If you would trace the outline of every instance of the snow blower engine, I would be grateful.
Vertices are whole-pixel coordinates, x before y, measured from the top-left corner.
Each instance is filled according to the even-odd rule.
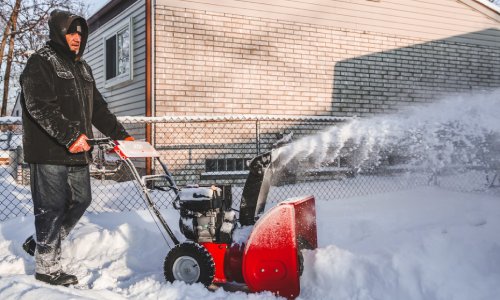
[[[232,203],[230,186],[222,186],[200,187],[196,184],[180,189],[174,202],[174,207],[180,211],[179,228],[181,232],[188,239],[200,243],[212,242],[227,243],[231,243],[232,239],[232,234],[236,224],[236,217],[235,212],[231,207]]]
[[[164,273],[166,280],[171,282],[178,280],[190,284],[199,282],[208,287],[212,284],[226,286],[233,284],[244,286],[243,290],[252,292],[269,291],[287,298],[296,298],[300,292],[300,279],[303,269],[302,249],[315,249],[317,245],[317,235],[314,196],[285,200],[264,213],[272,176],[279,164],[275,149],[255,157],[249,162],[249,173],[244,186],[239,211],[232,208],[232,187],[228,185],[203,187],[196,185],[179,188],[159,154],[149,143],[141,141],[113,141],[108,138],[90,140],[91,144],[98,147],[102,151],[113,151],[128,168],[134,177],[148,207],[175,245],[168,251],[164,264]],[[175,193],[174,207],[180,211],[179,228],[187,240],[180,242],[160,212],[150,194],[152,188]],[[155,158],[162,167],[164,174],[140,176],[130,158],[147,157]],[[166,187],[155,188],[155,181],[167,182]],[[239,237],[235,238],[237,231]]]

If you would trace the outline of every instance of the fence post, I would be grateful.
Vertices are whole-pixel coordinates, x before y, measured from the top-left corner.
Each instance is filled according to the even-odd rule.
[[[147,143],[148,141],[151,145],[155,146],[155,142],[152,135],[152,124],[148,122],[146,122],[145,135],[145,139]],[[153,174],[152,171],[154,168],[153,164],[154,162],[155,161],[150,158],[147,158],[145,159],[146,175],[150,175]]]
[[[9,150],[9,162],[11,175],[16,181],[17,177],[17,170],[19,163],[19,153],[18,149],[14,150]]]
[[[15,178],[17,183],[20,184],[24,185],[25,184],[23,170],[24,157],[23,156],[23,150],[21,146],[18,146],[15,151],[15,164],[13,164],[13,168],[15,169],[15,174],[17,174],[13,177]]]
[[[256,120],[256,149],[257,155],[260,155],[260,121],[258,120]]]

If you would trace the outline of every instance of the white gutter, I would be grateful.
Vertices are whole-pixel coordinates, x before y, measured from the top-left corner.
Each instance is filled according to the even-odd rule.
[[[480,3],[485,6],[495,11],[499,14],[500,14],[500,6],[493,3],[487,0],[475,0],[475,1]]]

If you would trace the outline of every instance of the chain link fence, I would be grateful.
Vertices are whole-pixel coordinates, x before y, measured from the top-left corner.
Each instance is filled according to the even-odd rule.
[[[292,132],[294,141],[323,131],[332,126],[341,126],[349,118],[315,117],[226,116],[222,117],[211,117],[119,118],[136,139],[143,139],[149,130],[153,133],[152,142],[161,155],[161,159],[168,167],[179,187],[191,184],[208,185],[231,185],[234,207],[238,209],[248,171],[247,162],[256,156],[271,150],[274,144],[284,136]],[[272,185],[267,201],[275,203],[288,198],[312,194],[319,200],[330,200],[409,189],[427,185],[436,185],[458,191],[477,192],[497,192],[500,184],[498,170],[490,167],[462,166],[437,173],[408,167],[400,158],[387,157],[375,167],[366,169],[355,168],[350,163],[349,153],[322,166],[313,166],[292,161],[273,174]],[[0,118],[0,221],[33,213],[29,183],[29,167],[22,159],[22,127],[19,118]],[[94,162],[91,166],[93,201],[88,212],[127,211],[146,208],[141,192],[129,171],[114,154],[93,151]],[[150,193],[160,209],[170,207],[175,196],[173,192],[153,188]],[[134,163],[141,174],[158,174],[164,172],[158,162],[145,159],[135,159]]]

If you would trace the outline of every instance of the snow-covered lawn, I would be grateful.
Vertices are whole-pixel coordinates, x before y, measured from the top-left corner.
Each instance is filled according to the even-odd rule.
[[[434,187],[424,187],[411,190],[328,201],[316,201],[319,248],[313,251],[304,251],[305,268],[301,281],[301,299],[496,299],[500,293],[500,199],[497,194],[452,192]],[[247,294],[241,292],[209,291],[199,284],[189,286],[181,282],[165,283],[163,276],[163,262],[168,249],[148,211],[114,212],[86,215],[63,245],[63,266],[78,276],[81,284],[75,288],[53,287],[34,280],[34,259],[23,252],[21,244],[27,236],[33,232],[33,217],[19,217],[0,223],[0,299],[227,299],[275,299],[271,293]],[[176,210],[162,210],[166,218],[179,236],[177,225],[178,215]]]

